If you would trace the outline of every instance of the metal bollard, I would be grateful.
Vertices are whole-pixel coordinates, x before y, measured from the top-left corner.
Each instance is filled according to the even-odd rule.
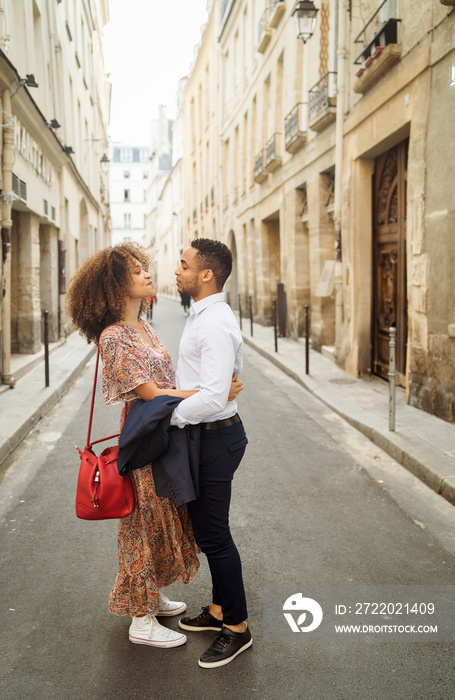
[[[273,310],[274,332],[275,352],[278,352],[278,334],[277,321],[278,323],[277,314],[277,300],[273,298],[272,303]]]
[[[305,372],[308,376],[309,372],[309,315],[309,305],[304,305],[305,313]]]
[[[389,345],[389,369],[388,373],[389,381],[389,431],[395,431],[395,393],[396,371],[395,359],[396,339],[396,328],[390,326],[389,331],[390,336]]]
[[[253,315],[252,302],[252,298],[253,297],[249,296],[249,305],[250,325],[250,334],[252,338],[253,336]]]
[[[242,295],[238,294],[238,300],[239,316],[239,320],[240,330],[242,330],[242,313],[241,300],[241,296]]]
[[[50,387],[49,368],[49,329],[48,310],[44,310],[44,353],[45,375],[45,387]]]

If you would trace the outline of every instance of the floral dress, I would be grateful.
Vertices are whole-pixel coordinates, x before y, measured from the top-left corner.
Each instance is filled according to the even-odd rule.
[[[155,615],[159,608],[159,589],[178,580],[188,583],[193,579],[199,567],[196,544],[186,505],[177,509],[172,499],[157,497],[155,489],[151,465],[131,471],[136,497],[136,507],[130,515],[118,521],[118,542],[119,572],[114,582],[109,599],[109,611],[121,615]],[[103,363],[103,393],[107,405],[126,401],[120,422],[120,430],[123,425],[128,409],[138,397],[134,388],[151,380],[160,388],[175,388],[175,377],[170,355],[148,323],[141,319],[142,324],[152,343],[148,344],[134,328],[121,324],[111,325],[104,330],[100,338],[100,350]]]

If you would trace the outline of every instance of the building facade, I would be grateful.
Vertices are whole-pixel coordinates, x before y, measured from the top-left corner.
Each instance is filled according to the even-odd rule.
[[[171,127],[170,152],[170,169],[166,174],[159,166],[161,156],[155,156],[155,180],[156,188],[152,198],[153,204],[152,210],[154,218],[154,223],[153,227],[154,235],[150,245],[150,255],[154,272],[155,286],[159,294],[178,297],[174,272],[178,266],[184,247],[183,174],[183,100],[187,78],[182,78],[179,83],[176,99],[176,118],[170,122]]]
[[[1,374],[3,384],[15,384],[11,372],[11,353],[32,354],[41,350],[43,335],[43,311],[48,310],[50,342],[55,341],[69,332],[65,309],[65,289],[67,280],[86,257],[110,242],[110,223],[107,179],[101,168],[101,161],[107,150],[107,127],[110,104],[110,87],[105,78],[101,43],[102,31],[109,18],[107,0],[66,0],[51,3],[40,0],[0,0],[0,96],[2,113],[1,164],[2,250],[0,316]]]
[[[449,421],[455,422],[455,291],[450,283],[454,262],[455,196],[454,192],[455,146],[451,116],[455,107],[455,86],[450,84],[455,68],[455,0],[315,0],[318,14],[315,32],[305,43],[298,38],[293,14],[297,3],[290,0],[221,0],[209,4],[210,16],[185,94],[185,125],[184,178],[187,240],[196,234],[220,238],[231,246],[236,264],[229,287],[232,304],[240,300],[244,309],[251,296],[256,321],[271,323],[274,298],[278,300],[281,332],[296,337],[303,335],[305,304],[311,312],[311,344],[357,377],[375,374],[386,379],[389,365],[389,330],[397,329],[396,363],[399,383],[406,388],[409,402]]]
[[[145,244],[147,205],[147,196],[150,178],[150,148],[112,142],[110,146],[111,160],[109,176],[110,190],[110,209],[112,221],[112,245],[127,241],[134,241],[141,244]]]
[[[220,120],[220,88],[219,51],[217,41],[220,22],[220,4],[209,0],[207,4],[208,18],[207,24],[202,28],[200,45],[189,75],[185,91],[183,111],[184,127],[183,163],[184,177],[184,205],[185,237],[187,245],[195,237],[221,238],[221,208],[222,202]]]

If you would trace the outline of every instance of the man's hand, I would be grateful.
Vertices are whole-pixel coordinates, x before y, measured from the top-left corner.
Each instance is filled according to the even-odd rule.
[[[238,374],[234,373],[232,378],[230,391],[229,393],[228,400],[231,401],[235,400],[238,395],[243,389],[243,382],[237,379],[237,375]]]

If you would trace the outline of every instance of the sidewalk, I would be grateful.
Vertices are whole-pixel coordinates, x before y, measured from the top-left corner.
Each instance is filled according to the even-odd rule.
[[[278,338],[278,353],[275,349],[273,328],[253,323],[253,337],[250,336],[250,319],[242,319],[244,341],[276,365],[317,397],[431,488],[455,506],[455,426],[414,407],[407,405],[404,390],[398,386],[396,391],[395,432],[389,431],[389,387],[387,382],[375,377],[357,379],[337,366],[332,360],[310,349],[309,358],[309,375],[305,374],[305,342],[302,338],[297,341],[287,338]]]
[[[54,349],[50,355],[49,362],[50,387],[45,388],[45,379],[44,362],[40,361],[36,365],[36,357],[31,363],[32,369],[24,374],[24,367],[15,374],[19,377],[14,388],[3,391],[0,396],[0,465],[25,437],[34,426],[62,397],[80,373],[88,360],[95,351],[95,347],[89,344],[75,331],[60,345]]]

